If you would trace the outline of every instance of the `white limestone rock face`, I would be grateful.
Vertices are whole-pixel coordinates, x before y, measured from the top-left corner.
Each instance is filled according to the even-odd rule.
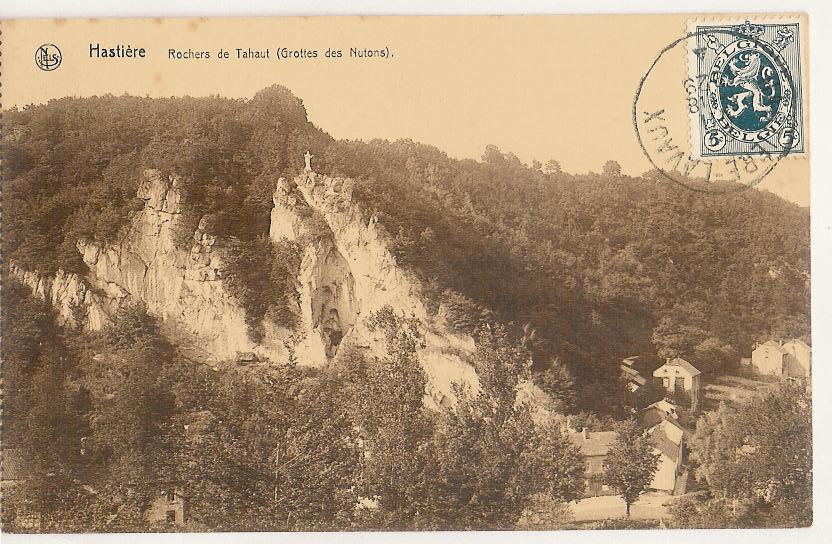
[[[308,353],[312,357],[334,358],[342,345],[350,345],[377,355],[383,355],[386,348],[380,335],[369,330],[366,319],[385,306],[391,306],[398,315],[417,318],[425,335],[425,345],[419,351],[418,356],[427,376],[426,402],[432,406],[453,404],[452,383],[466,384],[475,393],[479,388],[476,372],[465,360],[475,349],[473,338],[449,332],[438,317],[430,315],[422,301],[420,281],[397,264],[389,249],[389,237],[375,217],[366,218],[352,200],[353,180],[327,177],[309,171],[290,182],[281,179],[275,194],[271,234],[273,240],[308,241],[309,236],[321,239],[307,244],[299,279],[299,293]],[[326,225],[322,232],[311,232],[310,223],[314,229]]]
[[[50,303],[56,309],[60,323],[71,326],[81,326],[89,330],[99,330],[112,322],[112,316],[117,309],[121,299],[102,296],[91,289],[85,278],[76,274],[58,270],[54,276],[43,275],[35,271],[28,271],[13,261],[10,265],[10,274],[30,289],[34,295]]]
[[[282,342],[271,342],[271,348],[253,345],[248,337],[244,311],[222,285],[223,259],[215,238],[204,231],[204,220],[193,234],[189,250],[177,248],[174,242],[174,233],[181,216],[181,180],[175,176],[163,176],[158,170],[145,170],[136,195],[145,202],[144,207],[132,215],[128,224],[119,234],[115,243],[109,245],[79,239],[76,246],[89,270],[86,277],[59,272],[51,279],[20,270],[15,274],[39,296],[53,303],[68,322],[96,331],[107,325],[119,306],[127,302],[143,301],[151,314],[174,323],[178,329],[191,333],[204,352],[217,359],[231,359],[239,352],[253,351],[264,357],[283,360],[288,352]],[[87,313],[84,323],[75,323],[73,316],[80,300]]]
[[[297,241],[310,234],[301,215],[304,210],[307,215],[311,214],[311,210],[297,191],[294,185],[284,178],[279,178],[273,197],[274,206],[270,218],[270,238],[276,241],[282,239]]]
[[[374,217],[367,217],[352,200],[353,180],[327,177],[308,172],[290,181],[280,178],[273,199],[270,232],[272,241],[286,240],[299,244],[303,253],[297,281],[299,325],[292,331],[266,321],[264,339],[255,346],[248,337],[244,310],[223,286],[223,249],[216,239],[206,232],[203,220],[194,232],[188,248],[176,247],[174,233],[181,228],[182,182],[177,176],[166,176],[155,170],[146,170],[136,195],[144,201],[144,207],[133,214],[112,245],[79,239],[76,246],[90,270],[86,277],[60,272],[50,279],[15,267],[12,272],[41,297],[53,303],[67,322],[96,330],[108,325],[119,305],[143,300],[149,312],[193,338],[204,352],[217,359],[233,359],[238,352],[253,352],[261,357],[283,362],[290,357],[304,365],[326,365],[348,346],[382,357],[387,347],[379,331],[371,331],[366,321],[376,311],[390,305],[398,315],[416,318],[426,339],[418,355],[427,376],[426,403],[433,407],[454,405],[453,383],[466,384],[473,393],[479,389],[476,373],[466,361],[476,348],[471,337],[455,334],[445,327],[441,312],[432,316],[424,306],[419,279],[399,266],[389,249],[390,237]]]
[[[195,334],[205,345],[206,351],[220,359],[233,358],[237,352],[260,351],[248,338],[244,311],[224,288],[222,282],[223,262],[214,237],[204,231],[204,219],[193,234],[190,250],[177,249],[174,240],[174,233],[180,219],[181,179],[175,176],[164,176],[156,170],[147,170],[136,195],[145,201],[145,206],[133,216],[128,227],[121,234],[117,242],[108,246],[83,240],[76,244],[90,270],[89,283],[105,291],[108,285],[115,285],[135,299],[143,301],[151,314],[166,320],[175,320],[179,326]],[[260,353],[265,356],[279,357],[284,354]]]

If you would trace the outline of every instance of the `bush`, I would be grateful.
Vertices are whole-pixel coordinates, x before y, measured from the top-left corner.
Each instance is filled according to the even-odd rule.
[[[274,323],[289,328],[295,328],[298,317],[298,296],[296,281],[301,261],[301,249],[298,244],[286,241],[274,243],[266,236],[261,236],[249,241],[232,240],[227,251],[228,255],[223,283],[231,295],[238,301],[245,311],[249,335],[253,342],[259,342],[264,332],[262,319],[267,318]]]

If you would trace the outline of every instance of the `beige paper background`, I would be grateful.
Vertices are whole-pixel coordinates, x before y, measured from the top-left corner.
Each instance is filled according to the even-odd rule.
[[[606,159],[618,160],[626,174],[637,175],[651,168],[635,139],[631,118],[633,97],[639,80],[663,46],[684,35],[688,16],[676,14],[611,16],[378,17],[322,17],[202,19],[13,20],[2,21],[2,107],[19,107],[69,95],[206,96],[250,97],[263,87],[276,83],[286,86],[304,101],[311,121],[337,138],[408,138],[437,146],[453,157],[478,159],[487,143],[517,154],[523,161],[557,159],[568,173],[598,172]],[[809,155],[788,157],[758,186],[805,206],[809,201]],[[318,49],[318,59],[252,61],[215,59],[217,49],[282,47]],[[321,56],[328,47],[346,50],[350,47],[391,48],[395,57],[389,60],[327,60]],[[89,43],[110,47],[121,44],[147,48],[148,59],[89,59]],[[34,63],[35,49],[44,42],[58,45],[64,57],[59,69],[43,72]],[[214,58],[208,61],[167,60],[167,48],[209,50]],[[668,100],[682,96],[679,82],[669,78],[652,86],[667,85]],[[804,90],[809,62],[803,62]],[[802,46],[806,52],[808,42],[804,33]]]

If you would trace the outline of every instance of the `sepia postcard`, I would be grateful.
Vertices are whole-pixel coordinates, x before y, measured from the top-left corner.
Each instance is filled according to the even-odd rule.
[[[318,17],[5,20],[1,22],[2,149],[2,531],[6,533],[294,532],[801,528],[813,525],[812,369],[810,231],[809,16],[786,12],[759,14]]]

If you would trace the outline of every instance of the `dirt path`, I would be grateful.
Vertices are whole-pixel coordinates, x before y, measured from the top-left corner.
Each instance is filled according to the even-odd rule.
[[[587,521],[620,518],[626,517],[626,509],[624,501],[618,496],[600,496],[583,499],[575,503],[570,503],[569,507],[575,521]],[[660,519],[669,517],[665,503],[671,497],[665,494],[650,493],[640,496],[638,501],[631,506],[631,519]]]

